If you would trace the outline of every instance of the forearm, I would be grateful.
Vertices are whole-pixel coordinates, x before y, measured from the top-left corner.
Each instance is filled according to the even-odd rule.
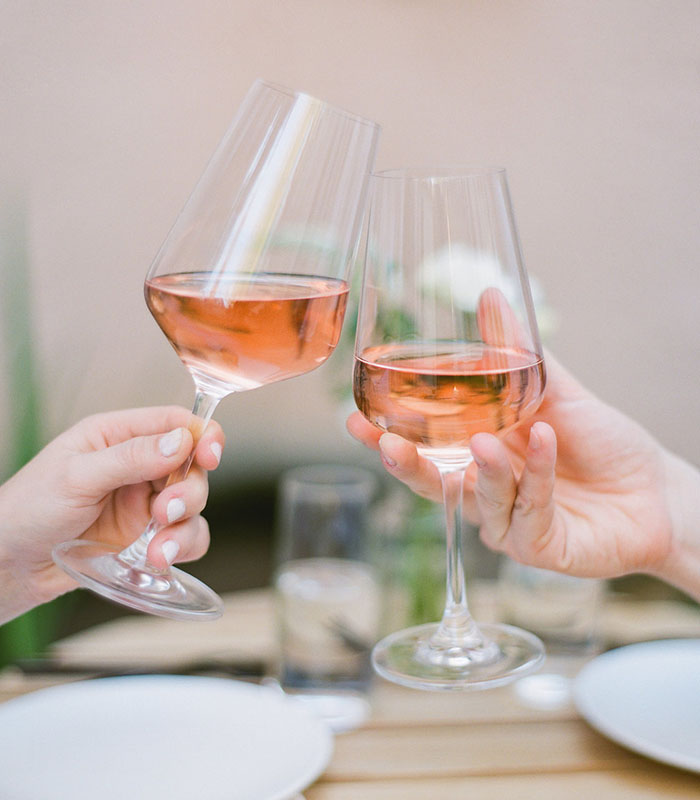
[[[672,543],[670,552],[655,574],[660,578],[673,585],[700,601],[700,472],[697,468],[675,455],[666,453],[666,492],[669,514],[672,525]]]

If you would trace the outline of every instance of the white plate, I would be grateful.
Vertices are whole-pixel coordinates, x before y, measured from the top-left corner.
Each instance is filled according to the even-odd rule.
[[[574,702],[584,718],[601,733],[632,750],[662,762],[700,773],[700,640],[663,640],[626,646],[606,653],[596,658],[583,668],[574,682]]]
[[[0,797],[15,800],[44,800],[66,796],[74,800],[135,800],[161,798],[184,800],[287,800],[313,782],[322,772],[331,757],[333,742],[329,728],[307,711],[273,690],[245,683],[214,678],[170,676],[142,676],[95,680],[68,684],[31,693],[0,705]]]

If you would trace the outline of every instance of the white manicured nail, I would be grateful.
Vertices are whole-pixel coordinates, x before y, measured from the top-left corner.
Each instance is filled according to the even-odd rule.
[[[184,516],[186,509],[184,501],[181,498],[177,497],[171,499],[166,506],[166,511],[168,523],[172,523]]]
[[[215,456],[217,460],[217,465],[220,461],[222,456],[222,449],[221,445],[217,442],[213,442],[210,446],[211,451]]]
[[[180,548],[179,544],[173,540],[168,540],[161,546],[162,553],[168,564],[172,564],[177,556]]]
[[[178,428],[161,437],[158,444],[161,454],[166,457],[169,457],[178,452],[182,442],[183,432],[183,428]]]

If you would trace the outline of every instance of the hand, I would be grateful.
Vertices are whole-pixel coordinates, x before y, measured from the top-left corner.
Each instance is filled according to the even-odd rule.
[[[480,536],[487,545],[527,564],[582,576],[611,577],[635,571],[653,572],[687,587],[689,581],[676,575],[683,521],[674,519],[669,495],[680,483],[697,497],[700,493],[697,472],[668,454],[643,428],[590,394],[551,357],[547,358],[548,382],[543,401],[531,425],[523,425],[500,440],[490,434],[477,434],[470,441],[475,464],[470,467],[465,482],[465,514],[480,527]],[[381,432],[357,412],[348,419],[348,431],[366,446],[381,452],[385,468],[419,494],[438,501],[441,497],[439,476],[433,464],[418,454],[414,445],[394,434]],[[694,575],[692,590],[700,594],[700,575]]]
[[[185,480],[165,487],[166,477],[188,458],[194,441],[187,427],[192,414],[179,406],[129,410],[90,416],[56,438],[30,462],[0,488],[0,572],[5,585],[0,595],[0,621],[76,587],[76,583],[52,562],[51,551],[56,544],[74,538],[111,542],[125,548],[140,535],[152,515],[165,527],[150,541],[148,559],[156,567],[202,557],[209,545],[208,525],[200,515],[209,493],[206,472],[218,466],[225,438],[218,423],[210,423],[197,445],[194,463]]]

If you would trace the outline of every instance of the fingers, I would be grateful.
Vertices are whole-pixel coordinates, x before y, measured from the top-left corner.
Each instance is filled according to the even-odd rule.
[[[186,479],[168,486],[153,500],[151,510],[153,516],[160,525],[169,525],[199,513],[204,509],[208,496],[208,483],[206,471],[198,467],[191,467]]]
[[[208,497],[207,469],[212,469],[219,465],[222,450],[220,433],[215,429],[204,434],[197,447],[195,464],[190,470],[185,480],[168,486],[153,500],[151,511],[153,517],[164,528],[158,532],[149,545],[147,558],[153,566],[163,569],[175,562],[188,561],[200,558],[208,549],[210,540],[208,524],[199,514],[205,507]]]
[[[114,490],[122,486],[148,481],[153,481],[168,475],[188,457],[193,445],[192,435],[185,427],[178,427],[166,433],[146,436],[138,436],[102,449],[82,454],[72,460],[72,472],[69,478],[69,485],[87,495],[98,496]]]
[[[177,524],[168,526],[157,533],[149,544],[147,555],[148,562],[158,569],[164,569],[176,562],[191,561],[201,558],[207,551],[210,541],[209,527],[205,519],[198,514]]]
[[[71,472],[67,485],[77,488],[84,495],[99,496],[122,486],[161,479],[169,475],[187,459],[193,446],[192,433],[185,427],[177,427],[169,431],[132,437],[106,447],[80,454],[71,460]],[[207,470],[215,469],[219,464],[223,450],[224,436],[221,427],[216,423],[210,423],[198,444],[195,453],[195,463]]]
[[[379,450],[379,440],[383,432],[367,420],[359,411],[354,411],[348,418],[346,422],[347,429],[351,436],[370,449],[375,450]]]
[[[419,455],[414,445],[396,434],[390,433],[384,433],[379,438],[378,445],[383,465],[388,472],[408,486],[414,493],[435,501],[442,501],[441,485],[438,471],[434,464]]]
[[[516,347],[528,347],[525,331],[503,293],[498,289],[492,287],[485,290],[480,296],[477,309],[477,324],[484,341],[490,345]]]
[[[549,543],[553,533],[555,469],[556,463],[556,437],[552,428],[547,423],[537,422],[531,429],[525,465],[520,479],[512,517],[512,553],[530,561],[534,554],[544,549]]]
[[[383,432],[370,422],[357,410],[347,420],[347,429],[352,436],[370,449],[379,451],[383,465],[390,474],[403,482],[415,493],[432,500],[440,501],[442,496],[438,471],[429,461],[419,455],[414,445],[396,434]]]
[[[479,469],[475,490],[475,494],[481,517],[480,537],[491,549],[502,550],[529,560],[529,554],[545,547],[552,528],[554,508],[553,496],[556,455],[556,438],[551,426],[539,421],[531,427],[524,467],[519,482],[515,477],[504,447],[494,436],[480,433],[472,438],[472,451]]]
[[[192,412],[180,406],[163,406],[121,410],[96,414],[80,421],[70,433],[80,436],[85,436],[95,449],[102,449],[138,436],[144,436],[162,433],[180,427],[188,427],[192,417]]]
[[[478,469],[474,491],[480,515],[480,535],[483,542],[489,547],[496,550],[502,549],[502,541],[509,529],[512,510],[517,491],[517,483],[505,449],[496,437],[490,434],[476,434],[471,441],[472,454]]]
[[[225,441],[224,435],[222,430],[218,423],[210,422],[208,426],[197,445],[195,453],[195,463],[209,471],[216,469],[219,465],[221,460]]]

